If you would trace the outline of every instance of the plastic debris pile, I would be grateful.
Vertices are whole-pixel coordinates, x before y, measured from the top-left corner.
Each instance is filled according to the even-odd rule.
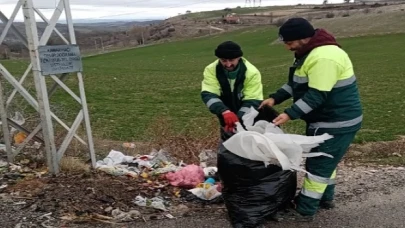
[[[217,177],[217,167],[213,166],[207,166],[207,164],[212,165],[216,165],[216,153],[209,150],[202,151],[199,156],[200,160],[200,164],[186,164],[182,161],[178,162],[173,158],[171,158],[167,152],[163,150],[158,151],[154,150],[148,155],[128,156],[119,151],[111,150],[109,154],[104,159],[97,162],[96,168],[111,175],[118,176],[125,176],[145,179],[146,183],[152,184],[157,182],[157,180],[165,186],[170,185],[170,186],[182,189],[194,195],[194,199],[209,201],[213,200],[221,196],[221,185]],[[164,211],[166,210],[162,198],[156,197],[151,199],[138,195],[134,201],[135,205],[146,207],[152,207]],[[178,197],[182,196],[180,189],[174,193]],[[188,195],[188,200],[191,200]]]

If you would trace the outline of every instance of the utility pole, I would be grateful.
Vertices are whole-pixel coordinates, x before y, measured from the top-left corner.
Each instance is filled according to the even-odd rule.
[[[94,39],[95,43],[96,49],[98,49],[97,46],[96,40],[99,39],[100,39],[100,41],[102,52],[104,52],[104,47],[102,37],[97,37]]]
[[[103,41],[102,37],[99,37],[100,39],[102,49],[103,53],[105,51],[103,43]]]

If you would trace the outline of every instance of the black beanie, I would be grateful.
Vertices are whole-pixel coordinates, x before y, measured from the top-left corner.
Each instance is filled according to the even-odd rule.
[[[306,19],[302,18],[291,18],[288,20],[280,27],[279,32],[279,37],[281,41],[293,41],[308,38],[314,36],[315,32],[315,30],[313,26]]]
[[[215,50],[215,56],[219,57],[217,58],[230,59],[234,59],[243,56],[243,53],[240,46],[234,42],[230,41],[228,41],[221,43]]]

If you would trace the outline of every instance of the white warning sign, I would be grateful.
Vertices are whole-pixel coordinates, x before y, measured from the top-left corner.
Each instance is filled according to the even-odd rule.
[[[83,67],[82,66],[82,62],[80,52],[78,45],[53,45],[49,46],[39,46],[38,49],[40,62],[40,66],[42,75],[60,74],[64,73],[81,72]]]

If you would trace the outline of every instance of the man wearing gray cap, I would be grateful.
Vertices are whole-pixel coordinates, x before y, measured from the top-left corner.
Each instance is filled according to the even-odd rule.
[[[231,41],[227,41],[220,44],[215,50],[215,56],[219,58],[204,68],[201,92],[201,97],[204,104],[208,107],[209,111],[218,117],[221,127],[221,140],[225,141],[234,134],[234,130],[237,122],[242,122],[241,117],[252,107],[257,109],[263,100],[263,96],[261,76],[259,70],[244,57],[241,48],[237,43]]]
[[[324,29],[315,29],[305,18],[291,18],[282,25],[279,30],[280,40],[284,42],[287,49],[295,52],[295,61],[289,70],[288,81],[277,92],[270,95],[268,99],[262,102],[261,107],[277,105],[292,97],[294,104],[288,108],[273,121],[275,125],[281,125],[290,120],[301,119],[306,122],[306,133],[309,137],[326,133],[333,135],[332,139],[328,140],[312,151],[318,151],[330,154],[333,158],[322,156],[306,159],[306,169],[310,174],[305,177],[301,191],[294,201],[295,209],[284,217],[301,221],[312,221],[319,207],[331,209],[335,206],[333,202],[336,172],[336,168],[361,127],[363,117],[361,104],[355,75],[352,63],[348,55],[336,41],[334,37]]]

